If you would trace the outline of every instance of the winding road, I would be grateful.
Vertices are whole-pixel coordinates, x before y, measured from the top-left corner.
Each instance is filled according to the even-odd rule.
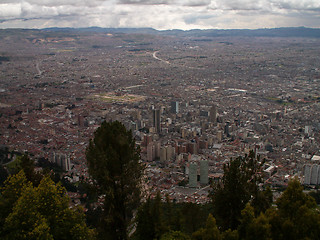
[[[160,58],[156,56],[158,55],[156,55],[159,51],[160,50],[153,52],[153,58],[160,61],[165,63],[169,65],[174,65],[187,68],[192,69],[193,69],[203,70],[203,68],[193,67],[181,65],[176,64],[172,64],[168,61]]]
[[[156,56],[156,54],[160,51],[155,51],[153,54],[153,58],[154,58],[167,64],[170,64],[170,62],[162,59]]]

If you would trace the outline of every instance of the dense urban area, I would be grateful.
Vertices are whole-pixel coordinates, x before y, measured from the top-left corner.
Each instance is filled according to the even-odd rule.
[[[226,36],[222,37],[165,35],[100,31],[58,31],[54,30],[0,30],[0,37],[0,139],[1,149],[8,149],[9,165],[15,158],[15,152],[27,152],[34,159],[45,158],[58,164],[65,172],[65,178],[74,184],[89,177],[86,162],[85,151],[94,132],[103,121],[120,121],[131,131],[141,150],[141,157],[146,166],[146,191],[153,197],[158,191],[177,202],[207,203],[210,183],[223,176],[223,164],[252,150],[264,160],[264,183],[274,190],[285,187],[290,178],[297,176],[304,185],[311,186],[318,184],[318,169],[320,158],[319,144],[320,140],[320,65],[320,38]],[[77,204],[80,193],[69,193]]]

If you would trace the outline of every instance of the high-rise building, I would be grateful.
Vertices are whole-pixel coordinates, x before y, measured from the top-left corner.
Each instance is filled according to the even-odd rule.
[[[155,158],[158,159],[160,158],[160,152],[161,146],[160,142],[155,142],[154,146],[155,144]]]
[[[172,101],[171,104],[171,112],[175,114],[179,113],[179,102],[175,101]]]
[[[217,134],[217,138],[220,143],[222,140],[222,131],[218,131]]]
[[[306,135],[310,136],[312,130],[311,126],[305,126],[305,131],[304,131]]]
[[[161,147],[160,150],[160,160],[161,162],[165,162],[167,160],[166,156],[167,156],[166,152],[166,148],[165,147]]]
[[[150,162],[154,160],[155,160],[155,144],[152,142],[148,144],[147,149],[147,160]]]
[[[228,122],[227,121],[224,128],[224,132],[227,137],[231,136],[230,135],[230,123]]]
[[[189,187],[196,188],[197,186],[197,163],[195,162],[191,162],[189,166]]]
[[[208,175],[208,161],[206,160],[201,160],[200,163],[200,183],[203,184],[208,184],[209,180]]]
[[[309,185],[311,182],[311,169],[312,165],[308,164],[307,163],[304,167],[304,181],[303,183],[307,185]]]
[[[155,132],[158,133],[160,133],[161,129],[160,120],[161,120],[160,115],[160,111],[159,109],[155,109],[151,111],[153,111],[153,127],[155,128]]]
[[[216,123],[217,121],[217,109],[215,105],[213,105],[210,110],[210,114],[209,118],[210,122]]]
[[[54,151],[53,156],[53,161],[51,161],[55,163],[59,166],[65,171],[69,171],[71,170],[71,166],[70,157],[65,154],[56,154]]]
[[[319,165],[313,165],[311,169],[311,175],[310,184],[315,185],[319,184],[318,183],[318,169]]]
[[[174,157],[175,153],[175,148],[169,145],[169,146],[166,147],[166,159],[169,160],[170,160]]]

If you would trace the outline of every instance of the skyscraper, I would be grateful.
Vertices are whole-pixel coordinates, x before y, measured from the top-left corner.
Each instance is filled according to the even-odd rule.
[[[197,163],[193,162],[191,162],[189,166],[189,186],[193,188],[197,187]]]
[[[153,111],[153,127],[155,127],[155,132],[160,133],[161,129],[160,120],[160,111],[159,109],[155,109],[151,111]]]
[[[201,160],[200,163],[200,183],[203,184],[208,184],[209,181],[208,176],[208,161],[206,160]]]
[[[311,181],[311,165],[308,164],[304,166],[304,184],[309,185]]]
[[[217,109],[215,105],[213,105],[210,110],[210,114],[209,118],[210,122],[216,123],[217,121]]]
[[[318,183],[318,171],[319,165],[312,165],[311,171],[311,175],[310,184],[315,185],[319,184]]]
[[[171,113],[177,114],[178,112],[179,114],[179,102],[175,101],[172,101],[171,104]]]

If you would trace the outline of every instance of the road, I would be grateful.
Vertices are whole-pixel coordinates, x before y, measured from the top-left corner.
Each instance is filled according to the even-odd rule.
[[[156,56],[156,54],[160,51],[155,51],[153,54],[153,58],[154,58],[167,64],[170,64],[170,62],[162,59]]]

